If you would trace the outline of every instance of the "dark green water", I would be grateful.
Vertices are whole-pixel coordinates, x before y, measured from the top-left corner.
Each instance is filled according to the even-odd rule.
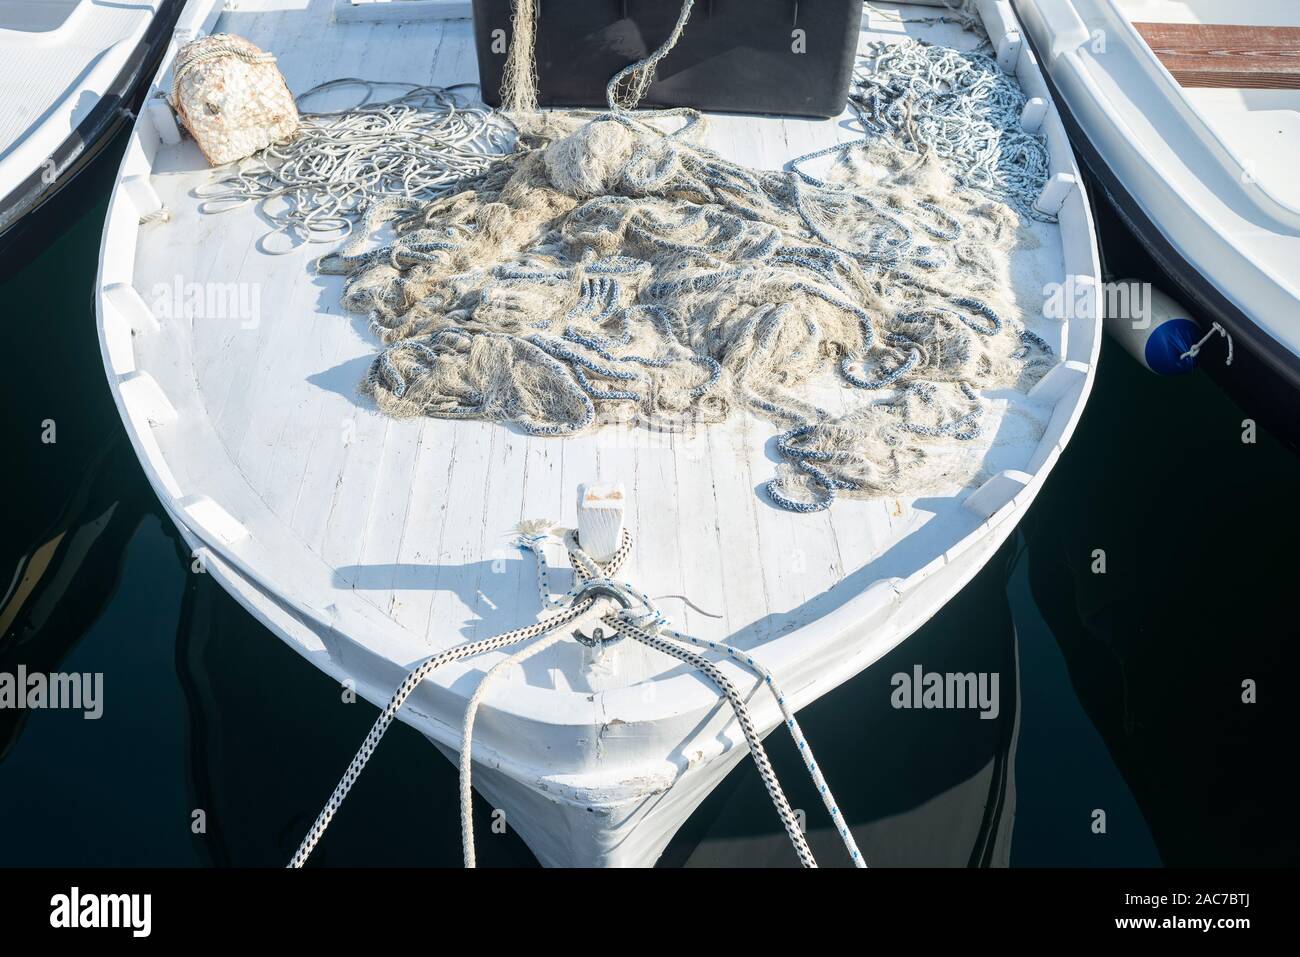
[[[1300,460],[1262,432],[1254,445],[1241,442],[1242,412],[1204,376],[1157,380],[1107,341],[1096,388],[1075,438],[1012,540],[952,603],[886,660],[800,713],[801,720],[869,862],[896,865],[1195,865],[1300,863],[1295,767]],[[122,430],[105,382],[96,339],[92,298],[99,234],[120,143],[75,189],[85,214],[0,288],[7,373],[3,378],[4,515],[0,527],[0,577],[15,579],[1,612],[0,671],[104,672],[104,717],[86,722],[77,711],[0,711],[0,865],[284,865],[371,724],[374,708],[341,703],[339,689],[246,615],[208,576],[190,574],[187,552],[149,489]],[[320,865],[459,865],[455,772],[417,733],[400,724],[390,733],[313,859]],[[705,803],[665,853],[664,864],[793,865],[794,859],[758,778],[747,761]],[[927,671],[998,672],[1002,709],[996,721],[958,710],[915,711],[890,708],[890,676],[920,663]],[[768,745],[794,806],[807,809],[811,844],[825,865],[843,860],[792,746],[778,733]],[[517,836],[491,834],[481,805],[479,861],[487,866],[534,863]],[[206,813],[207,833],[191,833],[193,809]],[[1245,679],[1258,682],[1258,702],[1241,701]],[[1106,551],[1106,574],[1091,572],[1095,548]],[[55,443],[42,442],[46,420],[55,422]],[[1095,811],[1105,811],[1105,833],[1094,833]]]

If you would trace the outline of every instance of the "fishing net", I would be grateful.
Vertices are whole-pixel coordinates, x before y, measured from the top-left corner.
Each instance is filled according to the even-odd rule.
[[[318,266],[345,277],[344,307],[367,316],[383,345],[361,387],[386,414],[504,421],[531,435],[568,436],[613,424],[692,432],[746,414],[771,424],[780,465],[766,490],[777,505],[800,512],[824,509],[839,495],[915,494],[969,480],[978,466],[987,389],[1026,388],[1053,363],[1049,345],[1024,327],[1008,270],[1013,247],[1046,177],[1047,155],[1042,139],[1018,127],[1024,95],[988,56],[901,40],[865,49],[851,95],[865,138],[795,160],[781,171],[751,169],[703,147],[704,120],[691,110],[632,111],[689,18],[693,0],[685,0],[674,34],[656,52],[610,79],[607,114],[536,113],[533,3],[519,2],[503,94],[519,138],[507,156],[496,123],[449,92],[414,85],[395,98],[329,114],[304,114],[299,136],[262,152],[216,183],[218,202],[283,201],[280,225],[314,239],[364,217],[364,231]],[[375,248],[370,238],[386,226],[396,238]],[[819,177],[807,171],[818,160],[832,167]]]
[[[1020,322],[1008,268],[1021,208],[1046,169],[1045,155],[1016,142],[1029,164],[990,150],[990,130],[1010,132],[1018,91],[987,57],[933,49],[907,40],[880,51],[872,89],[858,91],[868,138],[833,149],[834,169],[824,180],[804,171],[821,153],[796,160],[787,171],[752,170],[701,146],[702,118],[690,113],[516,116],[527,145],[455,194],[429,204],[396,199],[371,210],[365,234],[390,223],[397,240],[372,250],[360,239],[319,264],[323,272],[347,275],[344,306],[369,317],[384,346],[362,387],[385,413],[508,421],[531,435],[570,435],[619,421],[659,429],[697,429],[745,411],[774,425],[782,464],[767,490],[778,505],[802,512],[826,508],[836,495],[912,493],[961,478],[975,463],[951,452],[981,434],[982,389],[1029,386],[1051,363],[1051,349]],[[990,78],[979,116],[961,121],[968,140],[945,151],[925,144],[944,137],[926,97],[971,69]],[[835,411],[812,401],[817,388],[835,383],[845,392]]]

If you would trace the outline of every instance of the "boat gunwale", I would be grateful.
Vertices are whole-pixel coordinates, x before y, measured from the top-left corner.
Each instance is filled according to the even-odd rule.
[[[1103,0],[1109,7],[1129,43],[1139,50],[1146,50],[1150,55],[1139,60],[1158,85],[1159,89],[1174,112],[1184,112],[1194,119],[1199,138],[1210,140],[1217,151],[1221,161],[1225,158],[1231,161],[1232,167],[1226,170],[1247,187],[1246,194],[1254,199],[1261,212],[1269,215],[1283,225],[1295,228],[1300,226],[1300,205],[1291,203],[1277,196],[1263,183],[1256,179],[1243,180],[1242,175],[1248,167],[1225,137],[1211,124],[1202,110],[1183,92],[1185,88],[1159,58],[1134,24],[1119,8],[1119,0]]]

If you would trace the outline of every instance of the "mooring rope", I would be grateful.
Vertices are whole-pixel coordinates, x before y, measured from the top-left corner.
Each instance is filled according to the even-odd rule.
[[[425,678],[444,665],[514,645],[542,635],[577,620],[595,605],[595,598],[574,603],[567,608],[538,620],[534,624],[484,639],[459,645],[426,658],[407,675],[381,713],[289,864],[292,869],[302,867],[318,843],[402,706]],[[626,537],[615,557],[620,564],[630,550],[630,537]]]
[[[481,679],[467,704],[462,726],[462,734],[459,758],[459,801],[463,859],[465,868],[476,868],[476,857],[473,824],[472,757],[473,726],[482,700],[493,681],[502,674],[555,644],[566,636],[557,628],[494,665]],[[519,539],[520,546],[530,551],[535,557],[539,591],[543,609],[562,607],[575,596],[574,590],[563,596],[550,595],[546,561],[540,545],[549,535],[522,532]],[[631,536],[624,530],[621,539],[621,546],[599,570],[603,575],[613,574],[620,569],[630,551]]]
[[[679,642],[688,642],[722,652],[757,673],[775,697],[796,746],[855,866],[865,867],[865,863],[793,715],[772,674],[751,656],[723,643],[701,641],[677,631],[663,631],[666,619],[645,593],[613,578],[631,552],[631,537],[625,530],[616,553],[605,563],[596,562],[582,550],[573,531],[566,539],[575,585],[561,597],[547,594],[546,558],[542,547],[549,535],[530,531],[519,538],[520,547],[531,551],[537,562],[539,587],[544,609],[568,602],[568,607],[524,628],[449,649],[426,659],[408,674],[385,707],[288,866],[296,869],[304,866],[403,704],[426,677],[444,664],[534,640],[520,650],[497,663],[485,673],[468,702],[462,726],[458,787],[464,866],[477,866],[473,826],[472,745],[475,718],[488,687],[502,674],[566,637],[559,630],[593,608],[598,596],[584,597],[593,586],[601,586],[606,593],[626,595],[628,607],[601,619],[615,633],[636,640],[695,667],[714,684],[733,709],[760,776],[799,859],[805,867],[817,867],[798,820],[782,790],[743,696],[717,665]],[[630,607],[639,604],[645,611],[634,615]]]
[[[694,666],[712,681],[732,706],[759,774],[798,857],[804,867],[816,867],[816,861],[772,766],[744,699],[731,681],[708,659],[650,633],[619,613],[602,619],[616,632],[637,640]],[[474,867],[472,767],[473,723],[483,694],[490,681],[507,669],[553,644],[562,636],[552,635],[538,640],[496,666],[481,679],[467,707],[460,744],[460,820],[465,866]],[[598,563],[583,551],[572,531],[565,540],[576,585],[557,601],[571,601],[589,585],[598,584],[625,594],[649,611],[645,619],[663,623],[663,617],[648,596],[631,585],[610,579],[623,561],[619,555],[604,564]],[[533,533],[520,537],[520,546],[531,551],[536,559],[543,607],[550,607],[555,600],[546,594],[546,556],[540,544],[549,536]],[[848,843],[855,864],[861,862],[862,857],[849,834]],[[801,750],[809,750],[801,735],[795,738]],[[829,793],[822,780],[823,793]],[[819,780],[819,772],[815,772],[814,781]]]
[[[706,659],[640,630],[624,619],[607,617],[605,621],[613,629],[694,665],[711,680],[732,705],[758,770],[801,863],[806,867],[816,867],[816,863],[770,763],[744,701],[732,683]],[[622,554],[603,564],[591,559],[580,547],[572,531],[567,538],[570,560],[574,573],[574,587],[558,599],[546,594],[544,583],[547,579],[546,560],[542,545],[550,536],[538,534],[522,535],[519,545],[533,553],[537,564],[539,585],[542,589],[543,607],[551,607],[555,602],[573,601],[586,587],[597,583],[626,594],[649,609],[654,617],[660,617],[648,596],[629,585],[609,578],[622,565]],[[476,858],[472,818],[472,730],[479,703],[487,686],[498,674],[555,643],[561,636],[553,634],[536,642],[496,666],[484,676],[471,699],[464,720],[460,757],[460,811],[464,859],[467,867],[474,867]],[[630,541],[625,529],[624,541]]]
[[[668,619],[648,599],[644,601],[649,613],[634,624],[638,640],[668,637],[714,651],[726,653],[732,660],[753,672],[764,682],[775,699],[798,751],[852,861],[857,867],[866,868],[866,863],[815,760],[812,750],[772,672],[751,654],[726,643],[706,640],[668,628]],[[576,576],[589,577],[596,572],[595,565],[574,540],[569,543],[569,557]],[[691,655],[687,648],[667,651],[679,657],[678,650]],[[654,644],[660,650],[668,650],[659,644]],[[692,655],[692,663],[698,656]],[[535,551],[541,561],[540,552]]]
[[[817,863],[808,845],[799,822],[782,790],[744,700],[734,684],[710,661],[678,645],[636,627],[626,620],[616,615],[606,615],[603,620],[616,631],[691,665],[703,674],[716,686],[731,705],[747,742],[756,768],[789,837],[801,864],[806,868],[817,868]]]
[[[784,694],[780,689],[772,672],[750,654],[725,643],[710,641],[663,627],[665,623],[659,620],[660,634],[710,650],[724,652],[733,660],[752,671],[762,679],[776,700],[788,730],[839,835],[855,866],[864,869],[867,865],[824,777],[809,745]]]
[[[473,833],[472,750],[473,726],[482,700],[494,679],[562,640],[565,636],[562,631],[556,630],[535,640],[530,644],[494,665],[481,679],[468,703],[463,720],[461,746],[459,757],[459,802],[464,866],[471,869],[476,867],[475,843]]]

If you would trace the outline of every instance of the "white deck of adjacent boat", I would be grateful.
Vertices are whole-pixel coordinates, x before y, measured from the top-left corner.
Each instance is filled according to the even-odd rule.
[[[1218,135],[1247,165],[1252,177],[1289,206],[1300,211],[1300,178],[1295,173],[1295,160],[1300,151],[1300,89],[1275,89],[1219,88],[1179,86],[1180,93]],[[1247,4],[1208,0],[1120,0],[1116,8],[1131,22],[1201,25],[1227,25],[1288,28],[1300,28],[1300,4],[1287,0],[1255,0]]]
[[[91,112],[119,74],[152,21],[161,0],[0,0],[0,120],[0,196],[6,193],[41,166]]]
[[[770,505],[760,488],[774,473],[771,425],[743,418],[692,437],[613,431],[562,439],[530,437],[504,426],[463,421],[388,419],[355,393],[377,346],[364,321],[339,309],[340,278],[317,276],[311,262],[329,248],[315,246],[272,257],[256,247],[269,226],[250,209],[203,215],[191,193],[211,176],[193,142],[161,146],[142,122],[128,152],[104,240],[101,313],[106,360],[128,428],[159,495],[196,540],[217,543],[222,567],[247,605],[336,675],[369,668],[366,692],[384,698],[404,667],[438,649],[530,623],[539,611],[532,561],[510,544],[519,520],[545,517],[573,527],[578,484],[595,480],[623,482],[631,499],[626,521],[636,540],[625,578],[659,600],[680,628],[763,651],[771,666],[799,663],[791,692],[821,693],[871,659],[812,661],[811,625],[864,599],[878,612],[947,567],[945,583],[888,630],[895,643],[932,614],[1009,532],[1072,432],[1091,383],[1101,326],[1089,311],[1066,322],[1039,318],[1048,283],[1097,278],[1095,246],[1085,197],[1070,190],[1058,226],[1035,224],[1015,254],[1013,272],[1030,327],[1052,343],[1062,362],[1031,394],[991,394],[978,508],[969,487],[916,499],[842,500],[827,512],[798,516]],[[468,21],[332,22],[333,0],[247,1],[203,29],[240,34],[274,53],[292,91],[346,75],[450,85],[477,78]],[[604,711],[596,693],[662,681],[658,707],[678,715],[671,689],[702,687],[670,659],[628,641],[616,647],[616,667],[592,668],[576,642],[560,642],[492,693],[534,713],[564,699],[584,702],[578,726]],[[829,121],[711,117],[709,145],[734,160],[771,169],[796,156],[858,135],[848,116]],[[179,286],[232,289],[232,301],[257,302],[256,316],[229,307],[222,316],[167,317]],[[907,33],[967,48],[976,38],[951,26],[906,26],[886,16],[864,21],[863,40]],[[433,678],[463,698],[499,656],[487,655]],[[1051,106],[1044,121],[1056,172],[1073,172],[1072,156]],[[148,212],[150,185],[171,213],[170,222],[137,227],[138,212]],[[1020,52],[1020,69],[1029,94],[1046,97],[1029,52]],[[538,766],[586,767],[558,746]],[[489,708],[483,734],[493,735]]]

